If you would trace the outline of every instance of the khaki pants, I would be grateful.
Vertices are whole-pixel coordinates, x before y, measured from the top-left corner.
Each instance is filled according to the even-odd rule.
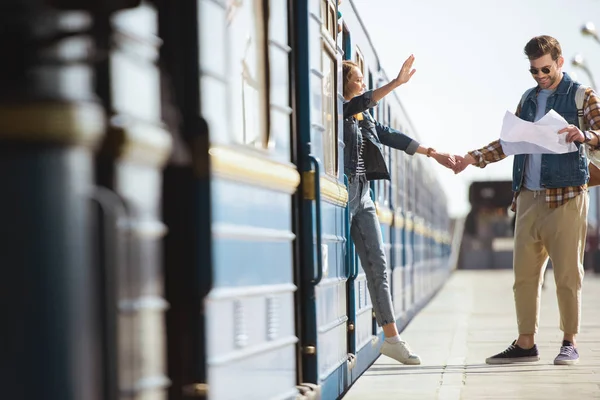
[[[515,276],[514,293],[519,334],[535,334],[538,329],[541,287],[543,272],[549,256],[553,265],[560,315],[560,328],[564,333],[575,334],[579,332],[581,309],[581,290],[584,273],[583,262],[587,229],[588,195],[586,191],[558,208],[549,208],[545,200],[545,191],[531,191],[523,188],[517,199],[517,208],[513,267]]]

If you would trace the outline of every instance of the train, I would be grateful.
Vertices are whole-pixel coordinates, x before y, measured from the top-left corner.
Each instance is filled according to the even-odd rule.
[[[0,263],[4,272],[1,308],[5,323],[0,354],[4,398],[28,400],[42,396],[48,400],[339,399],[378,356],[383,334],[375,322],[365,276],[350,239],[347,182],[343,169],[342,60],[351,58],[361,66],[370,89],[389,81],[353,1],[313,0],[90,0],[84,3],[70,0],[4,1],[0,6],[0,48],[6,56],[0,66],[0,184]],[[441,287],[456,266],[461,230],[448,214],[446,199],[429,160],[386,148],[392,179],[370,183],[386,248],[397,325],[401,331]],[[386,97],[371,111],[379,121],[420,139],[397,93]]]
[[[499,180],[495,181],[472,181],[469,188],[469,200],[471,207],[464,221],[457,269],[512,269],[513,265],[514,234],[516,214],[510,209],[513,201],[512,180]],[[588,187],[589,203],[587,231],[583,264],[585,269],[600,273],[600,261],[598,219],[600,205],[599,198],[599,186]],[[547,264],[551,269],[552,263],[550,259]]]
[[[457,269],[512,269],[515,219],[515,213],[510,210],[513,199],[512,181],[476,181],[471,183],[469,189],[469,200],[471,208],[465,219],[463,235],[461,242],[461,249]]]

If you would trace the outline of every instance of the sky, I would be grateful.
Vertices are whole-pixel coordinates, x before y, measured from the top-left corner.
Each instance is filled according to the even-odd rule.
[[[571,65],[572,57],[581,54],[600,85],[600,44],[591,37],[580,34],[581,25],[592,21],[600,30],[600,0],[425,0],[417,1],[395,0],[351,0],[359,11],[373,42],[383,67],[389,77],[395,77],[403,62],[410,54],[414,54],[416,72],[411,81],[395,90],[408,112],[421,143],[441,151],[464,155],[467,151],[482,147],[499,137],[504,115],[507,110],[514,112],[523,92],[536,84],[529,72],[529,63],[523,52],[523,47],[532,37],[545,34],[555,37],[561,44],[565,61],[563,70],[583,84],[590,85],[590,81],[584,71]],[[452,217],[464,216],[469,212],[468,187],[471,181],[511,180],[513,156],[483,169],[471,166],[458,175],[432,161],[432,165],[448,198],[448,209]],[[350,0],[342,0],[341,11],[350,6]]]

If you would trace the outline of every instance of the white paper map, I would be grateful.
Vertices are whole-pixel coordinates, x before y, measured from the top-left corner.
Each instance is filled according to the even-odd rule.
[[[512,113],[507,111],[504,118],[500,138],[503,151],[506,155],[527,154],[560,154],[578,151],[575,143],[566,143],[566,137],[567,133],[558,134],[558,131],[569,125],[567,121],[554,110],[550,110],[548,113],[535,123],[524,121]]]

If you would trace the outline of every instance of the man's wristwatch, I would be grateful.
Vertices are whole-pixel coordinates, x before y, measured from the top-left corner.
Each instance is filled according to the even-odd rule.
[[[584,138],[584,143],[588,143],[592,138],[592,135],[590,131],[583,131]]]

